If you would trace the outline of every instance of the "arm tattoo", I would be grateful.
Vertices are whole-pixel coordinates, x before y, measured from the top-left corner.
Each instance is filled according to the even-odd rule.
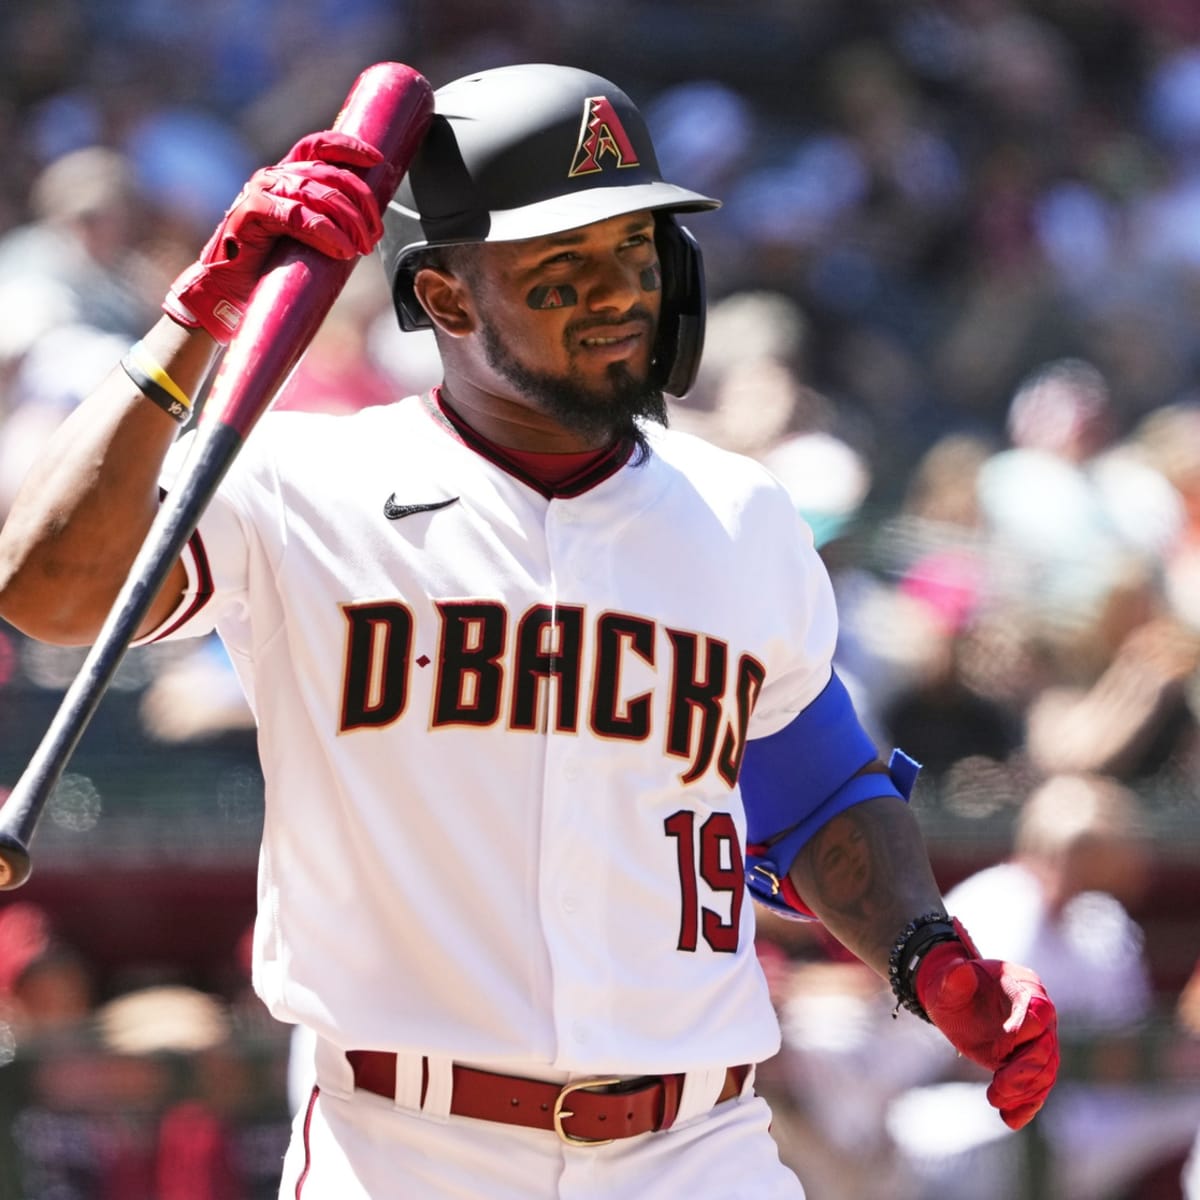
[[[865,920],[886,896],[886,879],[886,846],[881,844],[879,833],[852,808],[832,819],[806,844],[801,853],[816,888],[814,897],[822,906],[856,920]]]
[[[792,882],[837,939],[871,965],[886,964],[886,952],[896,934],[914,915],[938,906],[941,899],[929,866],[927,852],[915,821],[906,805],[887,798],[856,805],[835,816],[805,844],[792,867]]]

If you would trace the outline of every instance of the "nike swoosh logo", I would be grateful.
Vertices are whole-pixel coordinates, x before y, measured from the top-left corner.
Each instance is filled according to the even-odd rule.
[[[459,500],[458,496],[435,502],[411,504],[397,504],[393,492],[385,502],[383,507],[384,515],[390,520],[397,520],[417,513],[432,511],[448,507]]]

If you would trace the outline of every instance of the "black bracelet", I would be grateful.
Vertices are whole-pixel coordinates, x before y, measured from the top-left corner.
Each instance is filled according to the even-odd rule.
[[[962,941],[960,936],[946,911],[934,911],[923,915],[908,923],[897,937],[890,952],[888,974],[890,984],[897,1001],[892,1017],[897,1016],[901,1006],[927,1022],[932,1023],[916,995],[915,984],[916,972],[927,951],[934,945],[949,940]]]
[[[121,360],[120,367],[143,395],[180,424],[186,423],[191,415],[191,401],[139,341]]]

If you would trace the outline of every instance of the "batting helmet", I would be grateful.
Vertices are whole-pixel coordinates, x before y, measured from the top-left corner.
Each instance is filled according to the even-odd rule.
[[[432,326],[414,292],[415,255],[425,248],[470,243],[512,241],[556,233],[643,209],[656,212],[656,238],[663,277],[661,318],[653,363],[654,379],[670,394],[683,396],[694,380],[703,344],[705,305],[703,267],[698,244],[671,214],[719,207],[719,201],[663,181],[644,120],[627,95],[606,79],[575,68],[536,64],[500,67],[460,79],[438,89],[433,123],[384,218],[385,231],[380,250],[401,325],[406,331]]]

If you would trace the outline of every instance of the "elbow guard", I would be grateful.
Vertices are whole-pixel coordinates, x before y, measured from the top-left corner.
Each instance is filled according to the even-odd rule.
[[[893,750],[886,773],[858,773],[878,758],[874,744],[860,724],[844,686],[835,674],[821,694],[782,731],[748,743],[739,780],[747,822],[747,883],[755,899],[780,914],[799,919],[815,919],[787,876],[799,850],[820,827],[840,812],[863,801],[889,795],[908,801],[920,766],[900,750]]]

